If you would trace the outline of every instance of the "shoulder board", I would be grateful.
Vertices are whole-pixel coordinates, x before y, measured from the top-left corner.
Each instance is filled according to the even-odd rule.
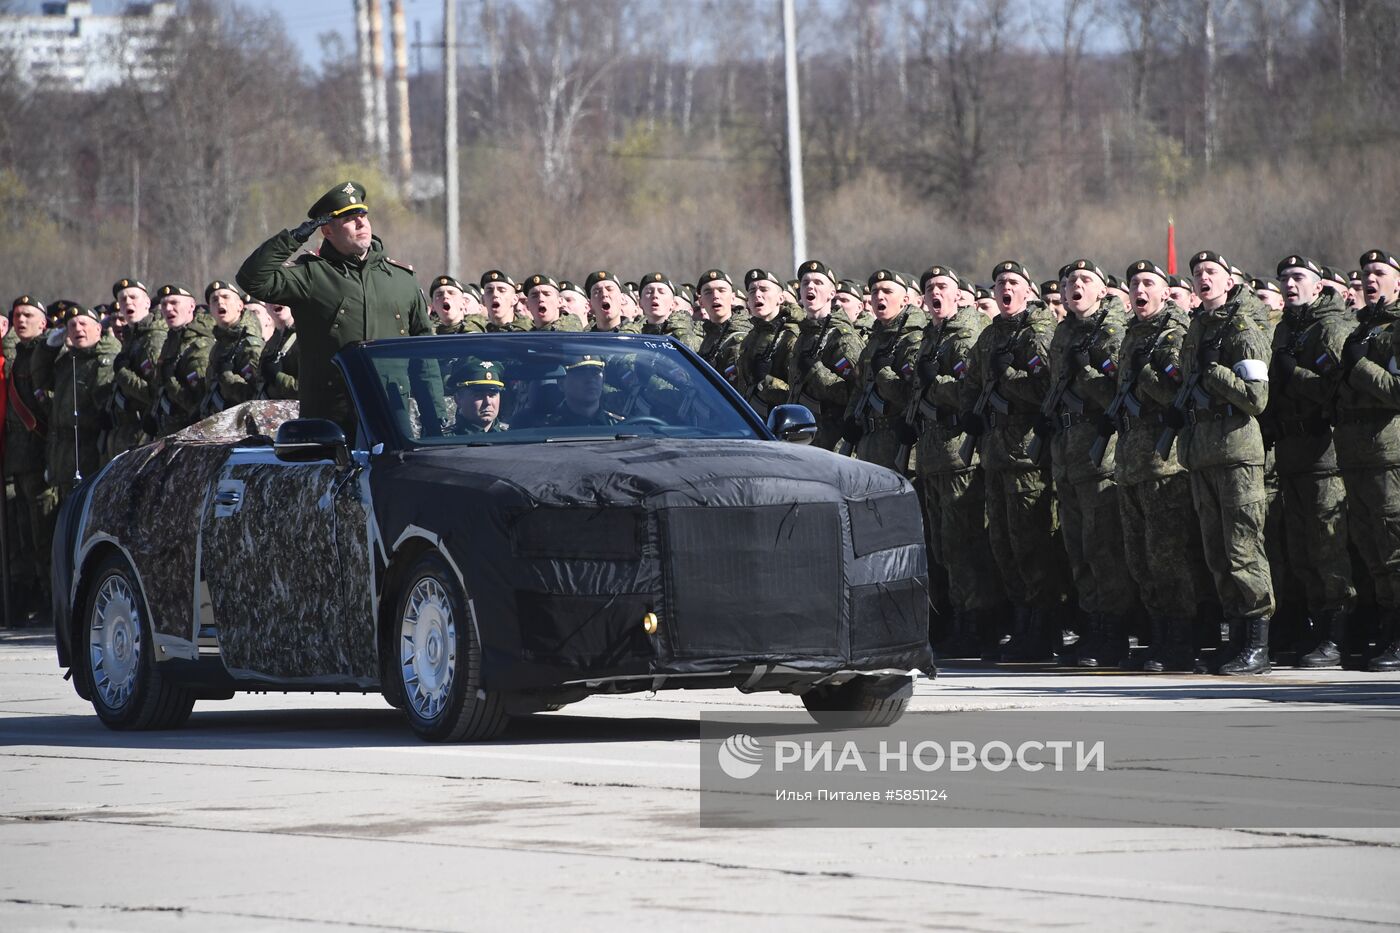
[[[411,273],[414,271],[414,267],[410,264],[391,258],[385,256],[385,262],[403,269]]]

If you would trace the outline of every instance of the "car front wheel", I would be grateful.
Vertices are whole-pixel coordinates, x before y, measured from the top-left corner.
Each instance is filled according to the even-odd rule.
[[[899,720],[905,712],[913,691],[913,680],[908,677],[881,678],[859,675],[839,685],[819,685],[802,694],[803,703],[809,713],[819,725],[837,727],[872,727],[887,726]]]
[[[98,566],[87,599],[82,630],[83,655],[86,659],[88,684],[94,709],[103,723],[114,730],[144,730],[174,728],[186,722],[195,701],[190,691],[170,683],[155,660],[151,624],[137,578],[125,558],[111,553]]]
[[[477,741],[492,738],[502,731],[508,720],[500,696],[481,689],[481,648],[460,587],[453,572],[440,555],[431,552],[419,558],[411,568],[399,602],[395,695],[403,696],[405,712],[415,733],[428,741]]]

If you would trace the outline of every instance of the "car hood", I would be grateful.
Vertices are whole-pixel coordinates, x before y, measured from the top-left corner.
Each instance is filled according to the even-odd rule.
[[[401,467],[393,471],[397,478],[491,490],[498,500],[520,497],[522,505],[613,506],[645,503],[654,507],[683,506],[739,506],[777,502],[855,500],[911,491],[908,482],[890,470],[818,449],[771,441],[639,439],[616,441],[462,447],[406,452]]]

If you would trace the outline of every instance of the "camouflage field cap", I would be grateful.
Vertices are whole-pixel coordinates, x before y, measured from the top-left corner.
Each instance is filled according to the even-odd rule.
[[[1165,284],[1172,285],[1171,277],[1154,262],[1147,259],[1140,259],[1129,265],[1124,275],[1124,281],[1130,282],[1134,276],[1141,274],[1149,274],[1159,277]]]
[[[501,389],[504,385],[499,364],[494,362],[468,358],[454,368],[450,377],[450,384],[455,389],[475,387],[483,387]]]
[[[927,290],[928,285],[934,278],[943,277],[950,278],[960,290],[963,286],[963,281],[957,272],[950,267],[946,267],[939,265],[932,265],[919,277],[919,288],[921,292]]]
[[[804,276],[808,274],[816,274],[824,276],[835,285],[836,277],[830,266],[819,260],[808,260],[799,266],[797,272],[799,281]]]
[[[324,217],[337,217],[355,213],[364,214],[368,213],[366,188],[354,181],[346,181],[329,190],[313,203],[307,214],[308,218],[315,220]]]
[[[436,277],[432,280],[429,290],[429,296],[431,297],[435,295],[438,289],[445,287],[452,287],[457,289],[458,291],[465,292],[462,283],[455,277],[445,274]]]
[[[527,295],[534,289],[543,286],[553,288],[557,290],[559,287],[557,280],[548,275],[540,273],[536,273],[525,280],[523,284],[524,290]]]
[[[515,289],[517,283],[506,273],[497,269],[490,269],[483,273],[479,281],[479,286],[484,290],[490,285],[498,283],[503,283]]]
[[[116,281],[112,286],[112,295],[114,299],[118,297],[120,292],[128,288],[137,288],[144,292],[149,296],[150,292],[146,285],[133,277],[125,277]]]
[[[1394,255],[1382,250],[1372,249],[1363,254],[1360,259],[1360,264],[1363,268],[1370,264],[1379,263],[1389,265],[1400,272],[1400,262]]]

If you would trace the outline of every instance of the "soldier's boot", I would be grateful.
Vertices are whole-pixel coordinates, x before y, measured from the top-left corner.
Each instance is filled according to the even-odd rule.
[[[1084,668],[1121,667],[1129,655],[1129,646],[1124,623],[1121,617],[1105,613],[1092,613],[1087,616],[1087,634],[1079,639],[1076,665]]]
[[[1271,670],[1268,652],[1269,617],[1251,620],[1247,624],[1247,640],[1242,651],[1234,658],[1220,667],[1219,674],[1229,676],[1268,674]]]
[[[1348,617],[1342,609],[1330,610],[1325,620],[1326,632],[1316,647],[1299,658],[1297,664],[1299,668],[1316,669],[1340,667],[1342,656],[1342,646],[1346,643]]]
[[[1009,610],[1004,605],[995,609],[978,611],[977,643],[980,658],[985,663],[999,663],[1002,659],[1002,645],[1007,641],[1003,637],[1006,627],[1005,621]]]
[[[980,610],[954,610],[952,633],[945,646],[945,656],[955,658],[973,658],[981,655],[982,643],[979,634],[981,615]]]
[[[1393,672],[1400,671],[1400,626],[1397,626],[1397,613],[1387,610],[1382,620],[1382,631],[1376,646],[1387,645],[1381,652],[1367,662],[1367,670],[1374,672]]]
[[[1060,631],[1047,610],[1018,607],[1015,614],[1011,639],[1008,643],[1002,646],[1001,660],[1012,662],[1052,662],[1056,660],[1056,652],[1060,645]]]
[[[1162,620],[1153,620],[1151,651],[1143,669],[1148,672],[1158,673],[1169,672],[1193,672],[1197,665],[1193,643],[1193,624],[1191,620],[1176,618]]]

